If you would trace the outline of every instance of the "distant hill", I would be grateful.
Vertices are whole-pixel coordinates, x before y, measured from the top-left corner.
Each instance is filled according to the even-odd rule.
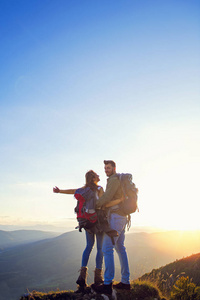
[[[70,232],[59,236],[55,238],[47,239],[33,243],[12,248],[7,251],[0,253],[0,300],[16,300],[23,293],[36,288],[48,290],[60,288],[65,289],[65,287],[74,288],[76,287],[74,282],[80,268],[80,261],[81,253],[83,249],[80,245],[84,245],[85,238],[84,234],[76,231],[74,232]]]
[[[155,268],[165,265],[177,259],[183,258],[184,256],[188,256],[192,254],[200,252],[200,231],[166,231],[168,232],[150,233],[131,233],[126,234],[126,239],[125,244],[128,251],[129,261],[132,276],[133,280],[139,277]]]
[[[85,234],[77,231],[71,231],[57,237],[39,241],[29,244],[16,247],[0,253],[0,300],[14,300],[29,289],[30,291],[34,289],[42,291],[56,290],[58,287],[60,290],[71,289],[75,290],[76,286],[75,282],[78,276],[78,271],[80,268],[81,257],[85,244]],[[126,245],[128,254],[132,280],[142,276],[143,274],[151,271],[151,270],[167,264],[174,260],[190,254],[200,252],[200,247],[199,232],[194,234],[175,232],[154,233],[156,234],[140,233],[128,233],[126,236]],[[94,249],[91,256],[89,264],[89,275],[88,282],[93,283],[93,274],[95,259],[96,249]],[[115,279],[120,281],[120,267],[117,255],[115,258],[116,272]],[[183,247],[185,240],[189,241],[187,247]]]
[[[141,281],[145,280],[150,281],[157,285],[163,294],[168,295],[172,287],[177,279],[181,276],[189,276],[189,277],[192,281],[194,283],[199,286],[200,286],[200,253],[198,253],[182,259],[176,261],[165,266],[161,267],[157,269],[153,269],[150,273],[146,274],[143,275],[140,279]]]
[[[22,230],[10,231],[6,231],[0,230],[0,252],[8,248],[10,248],[15,246],[29,243],[34,242],[39,240],[43,240],[47,238],[51,238],[55,237],[59,235],[59,233],[49,232],[42,231],[36,230]]]

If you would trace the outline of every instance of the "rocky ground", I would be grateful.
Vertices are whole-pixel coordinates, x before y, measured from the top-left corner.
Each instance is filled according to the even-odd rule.
[[[167,300],[161,296],[159,290],[151,284],[143,282],[136,282],[131,284],[131,291],[121,290],[113,290],[112,295],[101,294],[97,294],[90,288],[92,287],[87,287],[84,293],[77,293],[73,291],[60,291],[45,293],[34,291],[22,296],[19,300],[103,300],[101,299],[108,300],[129,300],[133,299],[138,300]]]

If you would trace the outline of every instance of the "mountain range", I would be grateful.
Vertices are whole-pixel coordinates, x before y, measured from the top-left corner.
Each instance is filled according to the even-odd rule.
[[[46,291],[60,289],[76,289],[76,281],[80,267],[82,253],[85,246],[85,236],[84,232],[80,233],[77,231],[68,232],[58,236],[52,237],[48,236],[44,233],[38,232],[38,240],[33,242],[28,240],[33,232],[25,232],[27,240],[24,238],[21,245],[17,244],[13,247],[3,248],[0,254],[0,300],[17,300],[23,293],[34,289]],[[173,232],[145,233],[127,233],[125,242],[128,254],[132,280],[140,277],[153,269],[158,268],[171,262],[189,255],[200,252],[200,236],[199,232],[187,232],[171,231]],[[96,249],[93,249],[89,263],[89,276],[88,283],[93,283],[93,271],[95,267],[95,259]],[[118,257],[115,255],[116,271],[115,279],[120,281],[120,267]],[[5,238],[3,243],[8,245]],[[41,239],[43,233],[45,238]]]
[[[47,231],[29,230],[22,230],[10,231],[6,231],[0,230],[0,252],[1,252],[6,249],[17,246],[18,245],[26,244],[37,241],[42,240],[47,238],[51,238],[55,237],[59,235],[59,233],[51,232]]]

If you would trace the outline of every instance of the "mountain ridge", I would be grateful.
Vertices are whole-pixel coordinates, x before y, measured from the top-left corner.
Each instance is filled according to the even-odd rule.
[[[81,256],[85,246],[85,234],[77,231],[71,231],[55,237],[20,246],[14,247],[0,254],[0,290],[5,292],[6,298],[0,297],[0,300],[16,300],[16,295],[20,295],[28,289],[31,290],[35,289],[43,290],[70,289],[76,289],[75,282],[78,276],[78,271],[80,268]],[[184,256],[185,256],[189,250],[189,254],[200,251],[199,246],[199,235],[195,235],[190,245],[190,249],[185,252],[181,250],[177,252],[176,244],[178,233],[176,232],[173,237],[173,233],[152,234],[146,233],[130,233],[126,234],[126,240],[125,244],[128,252],[131,275],[133,280],[152,270]],[[95,248],[92,252],[89,263],[89,283],[93,283],[93,274],[96,250]],[[115,255],[116,276],[115,277],[116,281],[120,279],[120,266],[117,255]],[[160,249],[160,245],[166,235],[166,248],[163,253],[163,244]],[[171,244],[167,245],[169,240],[171,240]]]
[[[7,248],[11,248],[19,245],[26,244],[27,244],[38,241],[39,240],[43,240],[47,238],[51,238],[55,237],[59,235],[59,233],[53,232],[44,231],[36,230],[18,230],[10,231],[0,230],[0,251],[6,250]]]
[[[178,279],[182,276],[186,277],[188,276],[192,282],[198,286],[200,286],[200,253],[196,253],[184,258],[175,261],[168,264],[157,269],[154,269],[149,273],[144,274],[143,276],[139,278],[139,280],[144,281],[148,281],[153,283],[157,285],[160,290],[164,295],[169,296],[170,291],[172,287]]]

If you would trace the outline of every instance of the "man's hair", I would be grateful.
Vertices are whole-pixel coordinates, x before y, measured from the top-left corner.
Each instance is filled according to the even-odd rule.
[[[111,164],[112,167],[116,168],[116,163],[114,161],[110,160],[104,160],[104,164],[107,165],[107,164]]]

